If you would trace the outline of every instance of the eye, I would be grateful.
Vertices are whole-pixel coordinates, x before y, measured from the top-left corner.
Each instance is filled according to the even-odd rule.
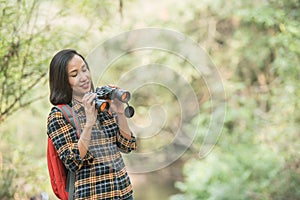
[[[82,68],[83,73],[84,72],[88,71],[87,67],[86,66]]]
[[[74,73],[70,74],[70,77],[76,77],[77,75],[77,73]]]

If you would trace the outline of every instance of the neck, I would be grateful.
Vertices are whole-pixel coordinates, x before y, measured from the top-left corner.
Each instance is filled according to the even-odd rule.
[[[74,97],[75,96],[71,97],[74,98],[72,99],[79,103],[82,104],[82,98]]]

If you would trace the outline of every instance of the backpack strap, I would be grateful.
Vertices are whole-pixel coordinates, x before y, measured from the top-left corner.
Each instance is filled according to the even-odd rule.
[[[66,118],[72,125],[72,126],[76,128],[76,133],[78,138],[80,138],[80,126],[79,121],[75,114],[73,109],[67,104],[58,104],[60,105],[56,105],[56,106],[63,114]],[[66,190],[68,193],[68,200],[72,200],[76,198],[74,198],[75,180],[75,173],[69,170],[67,172]]]
[[[76,116],[73,109],[67,104],[60,104],[55,106],[56,107],[61,111],[66,118],[71,124],[72,126],[76,128],[76,133],[78,138],[80,138],[80,130],[81,130],[80,126],[79,121]]]

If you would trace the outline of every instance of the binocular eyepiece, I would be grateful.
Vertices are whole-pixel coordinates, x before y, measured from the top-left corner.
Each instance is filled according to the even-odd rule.
[[[131,106],[129,106],[128,101],[130,100],[131,96],[130,92],[129,91],[117,88],[115,88],[108,86],[104,86],[100,87],[97,87],[96,90],[96,94],[95,103],[96,109],[100,112],[108,111],[110,107],[108,100],[118,99],[120,101],[127,104],[127,106],[124,111],[124,113],[127,118],[131,118],[134,114],[134,108]]]

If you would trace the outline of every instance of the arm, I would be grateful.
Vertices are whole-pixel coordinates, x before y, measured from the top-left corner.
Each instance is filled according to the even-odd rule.
[[[117,145],[122,152],[125,153],[129,153],[133,150],[136,150],[136,139],[134,135],[132,133],[128,125],[127,120],[123,112],[118,112],[120,113],[116,113],[116,120],[118,124],[119,130],[119,131],[117,134]]]
[[[118,122],[120,134],[128,140],[130,140],[132,136],[131,133],[131,131],[128,125],[126,117],[125,117],[123,112],[118,112],[120,113],[117,113]]]
[[[92,126],[90,126],[86,125],[83,129],[80,139],[78,141],[78,146],[80,154],[80,157],[83,158],[84,158],[88,151],[88,149],[90,142],[91,134],[92,130]]]
[[[124,104],[116,98],[116,99],[111,100],[111,110],[118,116],[115,116],[116,120],[118,125],[119,131],[117,134],[117,144],[121,151],[125,153],[128,153],[136,149],[136,140],[131,131],[128,125],[127,120],[124,114]],[[117,86],[113,85],[108,85],[113,88],[118,88]]]
[[[93,160],[93,156],[89,153],[86,153],[85,157],[81,158],[78,145],[78,139],[76,133],[76,128],[74,128],[57,108],[53,108],[51,112],[48,117],[48,121],[47,128],[48,134],[54,145],[61,159],[67,168],[73,171],[79,170],[84,162],[90,162]]]
[[[83,128],[80,138],[78,142],[78,146],[81,158],[84,158],[88,151],[88,148],[90,143],[92,128],[96,122],[97,116],[97,111],[95,108],[95,104],[94,100],[96,96],[96,94],[92,93],[88,94],[87,94],[83,97],[82,102],[84,106],[86,117],[86,123],[84,127]]]

